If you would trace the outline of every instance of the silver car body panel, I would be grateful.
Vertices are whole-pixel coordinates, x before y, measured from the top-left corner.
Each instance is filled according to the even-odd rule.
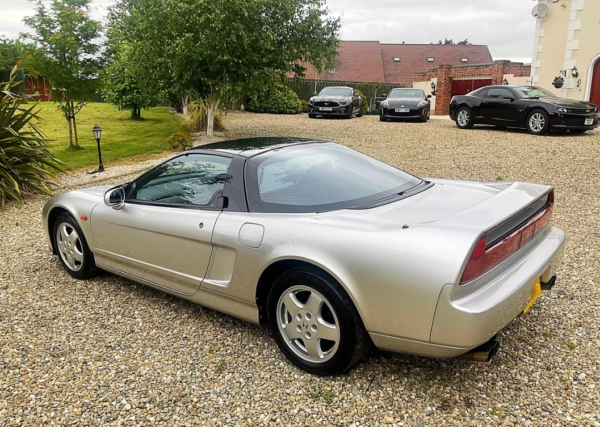
[[[532,280],[553,274],[559,261],[565,234],[550,226],[510,258],[480,278],[464,285],[458,285],[468,255],[481,233],[506,219],[550,190],[548,186],[519,183],[481,183],[461,181],[433,180],[435,185],[428,190],[399,201],[370,209],[301,214],[281,213],[255,213],[143,206],[126,203],[123,209],[115,210],[103,205],[103,194],[111,187],[105,186],[65,193],[50,200],[43,209],[43,222],[47,231],[50,212],[56,208],[67,210],[78,220],[99,267],[251,322],[258,323],[257,285],[264,271],[277,262],[295,260],[312,264],[333,276],[350,296],[375,344],[382,349],[436,357],[456,356],[484,342],[513,320],[526,306]]]

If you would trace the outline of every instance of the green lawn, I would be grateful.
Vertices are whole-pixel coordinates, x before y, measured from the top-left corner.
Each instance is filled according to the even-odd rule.
[[[57,104],[50,102],[41,102],[39,115],[43,120],[40,127],[50,141],[49,146],[51,152],[73,169],[98,165],[97,145],[92,134],[92,128],[96,123],[103,129],[101,143],[103,163],[109,168],[111,163],[121,159],[129,159],[133,156],[155,154],[167,150],[166,139],[177,131],[188,132],[183,119],[164,106],[149,110],[142,110],[142,121],[130,120],[130,111],[119,111],[110,104],[106,103],[92,103],[83,108],[77,116],[77,122],[80,150],[69,149],[68,140],[68,124],[61,112],[57,111]]]

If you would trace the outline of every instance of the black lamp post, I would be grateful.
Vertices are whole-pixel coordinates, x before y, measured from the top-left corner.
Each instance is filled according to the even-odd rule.
[[[507,79],[505,77],[503,80],[503,85],[508,85],[509,83]]]
[[[92,130],[94,137],[96,140],[98,148],[99,166],[97,172],[104,172],[104,167],[102,161],[100,143],[102,131],[102,129],[96,124],[93,128]]]

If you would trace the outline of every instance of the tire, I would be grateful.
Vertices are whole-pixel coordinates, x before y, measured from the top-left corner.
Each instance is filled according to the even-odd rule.
[[[344,117],[347,119],[352,119],[353,117],[353,109],[352,105],[350,105],[348,114]]]
[[[471,111],[468,107],[462,107],[457,110],[456,115],[456,124],[458,128],[463,129],[472,129],[474,125],[473,117]]]
[[[363,105],[361,101],[359,108],[359,111],[357,115],[357,117],[363,117]]]
[[[83,233],[76,221],[70,214],[62,213],[56,220],[53,225],[52,234],[58,257],[61,263],[70,275],[75,278],[81,280],[85,280],[93,277],[97,275],[99,271],[95,262],[94,256],[90,250]]]
[[[380,122],[387,122],[387,118],[386,118],[381,115],[379,117]]]
[[[371,348],[372,342],[352,301],[346,293],[332,277],[315,268],[299,267],[287,271],[278,278],[270,292],[267,303],[269,324],[275,339],[280,349],[293,364],[313,375],[333,375],[342,373],[350,369],[364,357]]]
[[[549,120],[548,114],[543,110],[534,110],[528,115],[526,123],[526,127],[528,132],[533,135],[547,135],[550,129]]]
[[[309,113],[308,116],[310,119],[313,119],[317,117],[317,115],[312,113]]]
[[[583,134],[587,132],[587,129],[572,129],[568,131],[573,134]]]
[[[419,121],[424,123],[428,121],[430,117],[430,112],[429,110],[427,111],[425,116],[419,119]]]

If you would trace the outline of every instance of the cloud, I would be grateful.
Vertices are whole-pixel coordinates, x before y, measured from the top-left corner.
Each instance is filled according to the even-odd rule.
[[[494,59],[508,59],[526,62],[531,62],[535,25],[535,21],[530,12],[534,4],[526,0],[328,0],[328,7],[334,15],[342,17],[342,26],[341,37],[345,40],[378,40],[385,43],[434,43],[441,39],[450,38],[456,41],[467,39],[474,44],[484,44],[488,45]],[[0,0],[0,33],[11,38],[18,37],[19,33],[27,31],[21,20],[26,16],[34,13],[31,3],[20,0]],[[91,5],[97,18],[104,18],[106,8],[114,0],[94,0]]]

